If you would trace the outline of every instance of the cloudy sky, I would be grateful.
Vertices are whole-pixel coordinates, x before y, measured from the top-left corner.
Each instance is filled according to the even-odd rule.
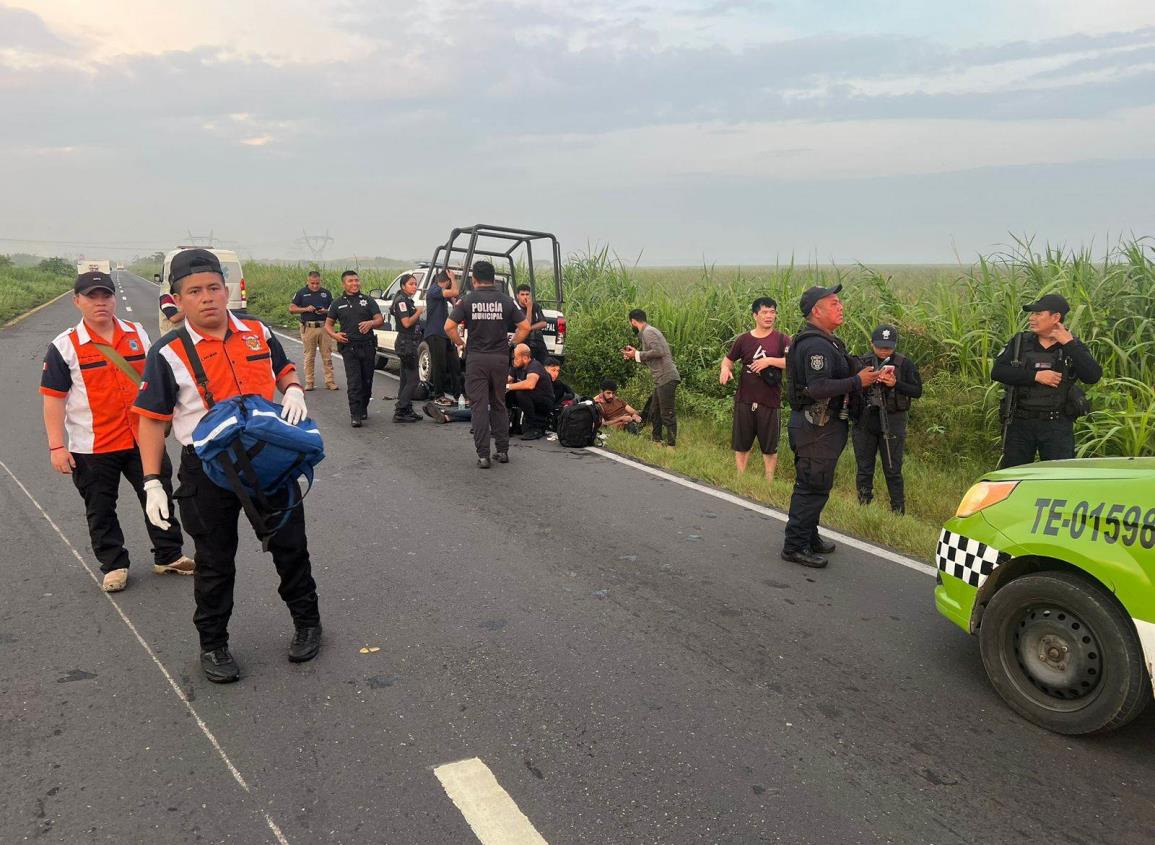
[[[775,260],[945,262],[997,248],[1015,233],[1055,242],[1102,246],[1123,234],[1155,234],[1155,8],[1153,0],[888,0],[425,0],[0,0],[0,186],[0,252],[37,249],[114,256],[167,247],[208,230],[251,256],[302,257],[301,231],[332,233],[329,255],[425,256],[451,227],[480,221],[555,230],[568,252],[599,243],[642,263],[771,263]]]

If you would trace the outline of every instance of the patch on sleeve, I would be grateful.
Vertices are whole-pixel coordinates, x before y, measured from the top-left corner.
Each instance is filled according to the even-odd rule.
[[[825,369],[826,365],[825,356],[821,354],[814,354],[809,357],[809,365],[811,369],[817,372]]]

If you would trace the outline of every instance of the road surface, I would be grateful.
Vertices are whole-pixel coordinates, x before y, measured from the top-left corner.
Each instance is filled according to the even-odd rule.
[[[344,391],[306,394],[328,447],[306,510],[326,640],[315,662],[291,666],[284,657],[291,631],[270,560],[244,530],[231,638],[244,678],[234,686],[212,686],[199,674],[189,579],[151,574],[143,519],[125,488],[121,513],[135,561],[128,590],[108,598],[97,590],[79,495],[48,463],[36,391],[45,347],[78,316],[67,296],[0,334],[0,379],[6,394],[0,450],[0,572],[4,586],[0,608],[0,826],[3,842],[394,843],[1151,843],[1155,824],[1155,708],[1124,731],[1102,739],[1064,739],[1031,726],[1004,707],[983,676],[976,643],[934,612],[932,577],[867,551],[842,547],[827,570],[814,572],[778,560],[782,526],[776,519],[588,452],[514,440],[509,465],[477,471],[466,425],[392,425],[390,402],[373,401],[366,428],[350,429]],[[121,314],[156,329],[155,287],[120,271]],[[378,373],[375,396],[396,392],[396,381]]]

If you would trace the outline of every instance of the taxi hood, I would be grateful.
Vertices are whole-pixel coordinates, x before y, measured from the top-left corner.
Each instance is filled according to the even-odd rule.
[[[994,471],[982,476],[986,481],[1010,481],[1014,480],[1031,481],[1085,480],[1126,479],[1150,479],[1155,481],[1155,457],[1124,458],[1120,457],[1109,457],[1038,462]]]

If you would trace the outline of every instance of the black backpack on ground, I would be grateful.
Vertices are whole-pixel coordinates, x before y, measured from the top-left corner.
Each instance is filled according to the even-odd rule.
[[[601,421],[600,409],[594,402],[588,400],[581,402],[577,402],[564,408],[558,418],[557,427],[558,443],[563,446],[573,448],[584,448],[594,444],[597,431]]]

